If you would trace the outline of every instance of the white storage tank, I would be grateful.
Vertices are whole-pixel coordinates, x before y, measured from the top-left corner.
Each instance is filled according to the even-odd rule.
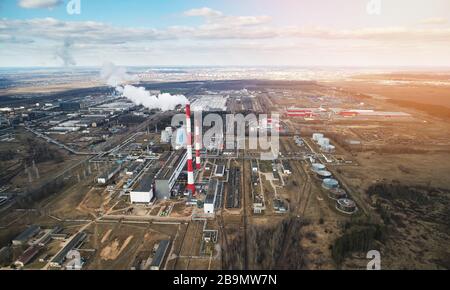
[[[328,138],[321,138],[318,140],[318,144],[323,147],[325,146],[329,146],[330,144],[330,139]]]
[[[319,140],[320,139],[324,137],[325,136],[321,133],[314,133],[312,138],[313,138],[314,141],[318,142]]]
[[[325,165],[319,163],[315,163],[313,164],[312,165],[313,171],[317,172],[320,171],[324,170],[326,169]]]
[[[319,178],[324,179],[331,178],[332,176],[331,172],[324,170],[320,170],[316,172]]]
[[[329,190],[334,189],[339,187],[339,182],[337,180],[330,178],[326,178],[325,180],[324,178],[322,185],[324,188]]]
[[[330,153],[335,151],[335,146],[331,145],[324,145],[326,146],[321,146],[321,150],[325,152]]]

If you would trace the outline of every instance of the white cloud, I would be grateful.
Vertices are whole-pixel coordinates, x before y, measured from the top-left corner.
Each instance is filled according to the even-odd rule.
[[[192,9],[184,12],[184,15],[189,16],[193,16],[212,17],[219,17],[223,15],[222,12],[215,10],[212,9],[207,7],[203,7],[203,8]]]
[[[18,3],[19,6],[23,8],[29,9],[40,8],[53,8],[63,3],[63,1],[61,0],[19,0]]]
[[[450,28],[446,26],[411,26],[338,29],[330,27],[282,26],[271,23],[272,19],[267,16],[231,16],[209,8],[201,8],[187,11],[183,14],[192,17],[199,17],[203,20],[201,24],[193,26],[181,25],[157,29],[149,27],[119,27],[100,22],[88,21],[65,21],[49,18],[19,20],[7,19],[0,19],[0,42],[5,45],[0,50],[0,55],[6,53],[10,55],[29,52],[39,56],[39,52],[55,59],[55,46],[57,57],[68,65],[76,62],[80,65],[89,65],[87,59],[98,64],[106,60],[112,60],[123,63],[144,63],[144,59],[159,64],[186,63],[193,64],[197,61],[214,63],[225,60],[239,64],[243,61],[266,62],[279,60],[283,63],[289,63],[291,58],[294,63],[302,60],[313,61],[312,55],[319,54],[318,61],[326,61],[333,53],[343,55],[360,55],[360,59],[378,60],[377,53],[382,52],[390,58],[394,55],[411,56],[412,60],[420,59],[425,50],[432,56],[434,51],[436,58],[448,59],[448,53],[442,53],[450,44]],[[0,60],[6,60],[10,62],[10,58],[0,56]],[[423,50],[416,49],[425,46]]]

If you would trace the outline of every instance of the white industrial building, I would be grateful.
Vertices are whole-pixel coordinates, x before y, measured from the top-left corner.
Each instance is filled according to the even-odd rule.
[[[130,199],[131,203],[135,203],[146,204],[150,203],[154,196],[154,175],[151,173],[147,173],[143,175],[138,184],[133,190],[130,194]]]
[[[227,107],[226,105],[228,98],[226,97],[214,95],[203,95],[205,96],[201,96],[197,99],[191,104],[191,109],[193,112],[208,111],[226,111]]]
[[[204,213],[207,214],[214,214],[216,208],[220,207],[221,199],[222,199],[223,183],[215,179],[212,179],[209,184],[208,188],[208,192],[205,199],[204,206]]]
[[[129,110],[136,106],[136,105],[130,102],[126,101],[117,101],[115,102],[109,103],[97,106],[98,107],[93,107],[89,108],[89,111],[94,112],[107,112],[111,113],[128,111]]]
[[[166,127],[161,133],[161,143],[170,143],[171,141],[172,135],[173,137],[173,132],[172,127]]]
[[[173,152],[162,169],[159,172],[155,178],[155,182],[156,190],[155,189],[156,198],[161,199],[167,199],[171,197],[171,192],[180,174],[186,166],[187,160],[187,150],[184,149]]]

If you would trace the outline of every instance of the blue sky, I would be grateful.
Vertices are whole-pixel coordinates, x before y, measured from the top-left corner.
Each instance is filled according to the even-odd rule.
[[[427,66],[450,65],[450,57],[447,51],[450,43],[450,0],[239,0],[81,0],[82,14],[69,16],[65,7],[68,0],[1,0],[0,5],[0,66],[22,66],[101,65],[101,62],[112,61],[127,65],[350,65],[358,66],[395,65]],[[381,1],[380,13],[369,13],[367,6],[369,1]],[[66,2],[54,5],[58,1]]]

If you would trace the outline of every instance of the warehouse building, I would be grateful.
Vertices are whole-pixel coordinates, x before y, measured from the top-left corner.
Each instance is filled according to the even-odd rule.
[[[217,165],[216,168],[215,173],[215,177],[220,177],[220,178],[224,177],[225,173],[225,166],[223,165]]]
[[[155,195],[157,199],[169,199],[171,196],[171,192],[180,174],[186,166],[187,158],[187,150],[183,149],[184,150],[173,151],[162,169],[158,173],[155,178]]]
[[[12,244],[15,246],[19,246],[24,244],[29,240],[35,236],[39,233],[41,229],[40,226],[36,225],[33,225],[29,227],[18,236],[14,239],[12,240]]]
[[[208,188],[208,192],[205,199],[204,206],[204,213],[207,214],[213,214],[215,213],[215,209],[220,208],[222,205],[223,185],[224,184],[216,179],[212,179],[209,184]]]
[[[121,169],[121,165],[117,165],[110,169],[109,169],[103,173],[99,178],[98,176],[97,182],[100,184],[107,184]]]
[[[82,104],[79,102],[61,102],[59,106],[62,111],[71,111],[75,112],[80,110],[81,108],[82,110]]]
[[[154,172],[148,172],[143,175],[138,184],[133,190],[130,194],[130,199],[131,203],[142,203],[146,204],[150,203],[154,196],[154,176],[155,176]]]
[[[42,249],[42,247],[38,246],[31,246],[22,254],[14,264],[16,268],[22,268],[26,265],[30,263],[39,253]]]
[[[54,257],[50,263],[51,268],[52,267],[62,267],[66,259],[68,253],[75,248],[80,247],[82,243],[83,243],[87,236],[88,235],[84,232],[80,232],[73,237],[59,253]]]
[[[158,248],[152,260],[152,262],[150,266],[150,270],[160,270],[162,267],[165,258],[168,252],[170,244],[170,240],[162,240],[159,244]]]

